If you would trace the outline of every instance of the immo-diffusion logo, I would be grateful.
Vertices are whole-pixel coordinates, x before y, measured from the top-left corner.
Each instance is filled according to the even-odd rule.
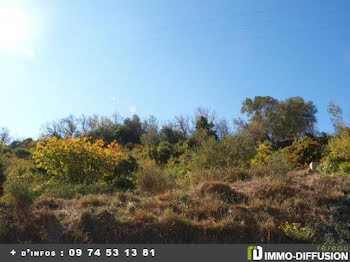
[[[349,261],[349,252],[344,250],[341,251],[337,250],[326,251],[319,250],[315,251],[315,250],[298,251],[294,249],[286,251],[263,251],[263,248],[260,246],[249,246],[247,249],[247,260],[250,261],[289,261],[293,260],[300,261],[309,261],[307,260],[316,261]]]
[[[263,257],[263,248],[260,246],[249,246],[247,249],[247,259],[250,260],[261,260]]]

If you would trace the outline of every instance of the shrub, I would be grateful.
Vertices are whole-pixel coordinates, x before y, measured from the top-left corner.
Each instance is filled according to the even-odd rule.
[[[28,177],[33,174],[33,168],[35,167],[32,161],[24,159],[11,157],[12,158],[8,158],[6,165],[7,166],[7,170],[6,174],[9,179],[12,179]]]
[[[157,150],[157,160],[156,158],[157,163],[162,164],[162,165],[166,164],[172,155],[173,154],[173,150],[172,146],[169,142],[165,141],[159,144]]]
[[[324,173],[343,172],[350,173],[349,167],[350,165],[350,128],[343,127],[340,131],[336,136],[329,140],[328,149],[330,153],[328,155],[325,159],[320,168]]]
[[[16,157],[24,159],[29,159],[30,155],[31,155],[29,151],[25,149],[20,148],[16,148],[15,150],[14,148],[14,153],[16,156]]]
[[[317,142],[315,141],[307,140],[305,141],[296,141],[294,144],[283,149],[284,152],[288,161],[294,165],[300,167],[307,167],[308,164],[314,161],[318,161],[321,159],[322,155],[323,146]]]
[[[121,156],[121,157],[116,164],[114,168],[114,172],[105,175],[104,178],[107,181],[113,180],[124,179],[130,180],[133,176],[134,173],[138,170],[139,166],[136,159],[132,156],[131,155],[127,156]]]
[[[3,184],[5,181],[4,169],[4,165],[2,160],[0,157],[0,196],[2,195],[3,191]]]
[[[77,202],[77,207],[80,208],[85,208],[90,206],[91,207],[97,207],[101,206],[105,204],[103,197],[99,196],[92,195],[88,195],[84,197],[79,198]]]
[[[133,181],[127,178],[123,177],[116,179],[115,184],[116,188],[122,191],[133,190],[136,188],[136,187]]]
[[[29,190],[29,186],[26,184],[22,183],[19,181],[12,181],[5,185],[5,198],[7,201],[9,205],[13,206],[15,214],[18,217],[26,217],[30,211],[30,206],[32,205],[34,198],[34,194]]]
[[[283,176],[294,168],[292,164],[287,161],[282,152],[278,151],[273,154],[272,154],[270,158],[267,166],[272,175],[279,176]]]
[[[343,173],[350,173],[350,162],[341,162],[343,163],[339,164],[339,171]]]
[[[233,166],[242,167],[249,167],[250,161],[255,154],[256,153],[255,144],[249,137],[243,134],[240,134],[235,136],[229,136],[225,137],[222,141],[218,141],[214,138],[210,138],[202,142],[201,146],[196,149],[193,155],[192,162],[192,169],[199,169],[222,168],[228,168]]]
[[[160,193],[172,188],[175,186],[175,181],[173,177],[165,170],[158,166],[154,162],[147,164],[137,173],[136,182],[137,186],[140,191],[146,192],[154,194]]]
[[[117,166],[115,168],[114,172],[116,176],[121,177],[119,176],[127,177],[131,176],[134,172],[138,170],[139,166],[136,159],[132,156],[129,156],[125,158],[121,158],[118,162]]]
[[[174,154],[173,146],[168,142],[167,141],[163,141],[157,146],[152,145],[148,145],[145,150],[145,152],[146,156],[156,161],[156,163],[160,165],[164,165],[167,164],[168,161]]]
[[[257,153],[251,161],[251,165],[256,166],[260,166],[267,165],[269,161],[270,157],[271,153],[272,155],[273,149],[271,143],[267,143],[267,142],[259,145],[257,149]]]
[[[301,227],[300,224],[296,223],[289,223],[287,220],[285,223],[279,226],[279,230],[280,228],[286,236],[295,242],[304,243],[312,243],[315,233],[313,229],[308,227]]]
[[[93,194],[111,194],[118,190],[117,189],[114,183],[107,182],[101,181],[94,183],[80,183],[80,184],[63,181],[56,179],[51,179],[49,181],[38,188],[36,192],[39,196],[40,195],[48,197],[61,198],[71,199],[78,194],[84,195]]]
[[[103,140],[98,140],[92,144],[87,137],[79,138],[60,139],[53,137],[38,141],[33,157],[37,167],[46,171],[49,175],[61,177],[71,182],[92,182],[107,177],[113,176],[115,167],[118,163],[122,155],[119,145],[114,141],[105,148]]]
[[[195,170],[190,173],[190,178],[193,183],[196,184],[203,181],[217,181],[234,182],[238,180],[244,180],[250,177],[249,172],[249,170],[244,168],[232,166],[233,167],[221,168],[217,168],[203,169]]]
[[[237,192],[231,188],[229,184],[223,182],[219,182],[215,181],[217,182],[205,182],[200,185],[199,186],[197,190],[200,196],[207,196],[211,197],[216,196],[225,201],[232,202],[241,201],[244,197],[243,195]]]

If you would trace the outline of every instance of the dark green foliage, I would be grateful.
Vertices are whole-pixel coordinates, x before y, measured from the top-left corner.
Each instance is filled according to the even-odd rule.
[[[146,147],[145,152],[146,156],[156,161],[157,164],[161,165],[165,165],[173,155],[177,157],[180,153],[179,151],[176,152],[173,145],[166,141],[162,141],[158,146],[154,146],[150,145]]]
[[[155,159],[157,163],[162,165],[166,164],[172,155],[173,153],[173,149],[170,143],[168,142],[161,142],[157,148],[157,155],[156,159]]]
[[[133,181],[127,178],[123,177],[119,178],[117,178],[115,182],[115,185],[117,189],[124,191],[130,190],[134,190],[136,187]]]
[[[204,131],[207,135],[208,136],[212,136],[217,139],[218,139],[218,137],[215,130],[213,130],[214,126],[215,125],[211,122],[210,121],[209,123],[207,118],[203,116],[199,116],[197,119],[196,126],[195,125],[196,131]]]
[[[151,159],[155,160],[157,157],[157,146],[151,145],[147,145],[146,147],[145,145],[144,152],[144,156]]]
[[[14,208],[14,215],[18,217],[23,217],[27,216],[30,211],[30,207],[33,202],[34,198],[34,194],[30,191],[29,186],[29,184],[25,183],[21,183],[20,181],[16,180],[15,181],[11,181],[6,184],[5,189],[5,196],[8,202],[8,204]]]
[[[21,148],[17,148],[14,150],[14,154],[19,158],[25,159],[29,159],[31,155],[31,154],[28,150]]]
[[[116,137],[118,142],[122,145],[129,143],[139,144],[140,142],[141,137],[144,132],[140,119],[137,115],[133,115],[132,119],[128,118],[125,119],[123,125],[119,127],[116,131]]]
[[[87,135],[92,137],[93,140],[102,139],[108,144],[117,139],[116,133],[119,126],[118,124],[114,123],[111,120],[103,118],[96,125],[96,126],[87,133]]]
[[[314,140],[323,146],[323,147],[327,145],[329,141],[330,138],[331,140],[332,136],[324,132],[321,133],[321,134],[314,138]]]
[[[180,141],[185,139],[183,135],[179,130],[175,130],[170,126],[163,126],[160,132],[161,140],[164,141],[168,142],[172,144],[178,143]]]
[[[23,140],[19,140],[13,141],[10,145],[10,147],[14,149],[18,148],[27,149],[27,150],[31,148],[35,147],[36,142],[31,138],[28,138]]]
[[[122,176],[126,177],[130,176],[135,172],[138,170],[139,166],[136,159],[132,156],[128,156],[128,157],[121,159],[118,164],[115,168],[115,174],[118,176]]]
[[[201,145],[202,143],[210,138],[205,130],[197,130],[193,135],[186,140],[186,142],[189,148],[193,149]]]

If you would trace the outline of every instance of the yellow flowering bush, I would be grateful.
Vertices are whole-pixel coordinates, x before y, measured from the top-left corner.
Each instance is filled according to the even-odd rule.
[[[122,153],[117,142],[113,142],[106,147],[103,140],[98,140],[92,143],[88,137],[79,138],[59,139],[55,137],[40,140],[37,142],[36,149],[33,156],[37,168],[45,170],[47,174],[63,178],[71,182],[75,182],[79,183],[84,182],[92,182],[100,179],[104,177],[113,175],[115,167],[122,156]]]
[[[350,174],[350,127],[342,127],[337,135],[330,140],[328,146],[330,151],[329,155],[325,157],[324,161],[321,166],[321,170],[325,173],[346,173]]]
[[[257,149],[257,154],[251,160],[251,165],[256,166],[260,166],[267,165],[270,159],[271,154],[273,153],[273,149],[271,145],[267,143],[263,143],[259,145]]]
[[[282,230],[285,235],[290,238],[301,242],[311,242],[313,237],[315,233],[314,230],[308,227],[300,227],[302,226],[298,223],[289,223],[287,220],[285,223],[279,226],[279,229]]]

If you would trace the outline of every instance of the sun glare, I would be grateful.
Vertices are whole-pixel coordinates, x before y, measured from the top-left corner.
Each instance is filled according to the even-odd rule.
[[[0,46],[11,49],[15,49],[23,45],[27,35],[28,31],[28,21],[26,21],[26,17],[18,10],[14,8],[0,8]]]

